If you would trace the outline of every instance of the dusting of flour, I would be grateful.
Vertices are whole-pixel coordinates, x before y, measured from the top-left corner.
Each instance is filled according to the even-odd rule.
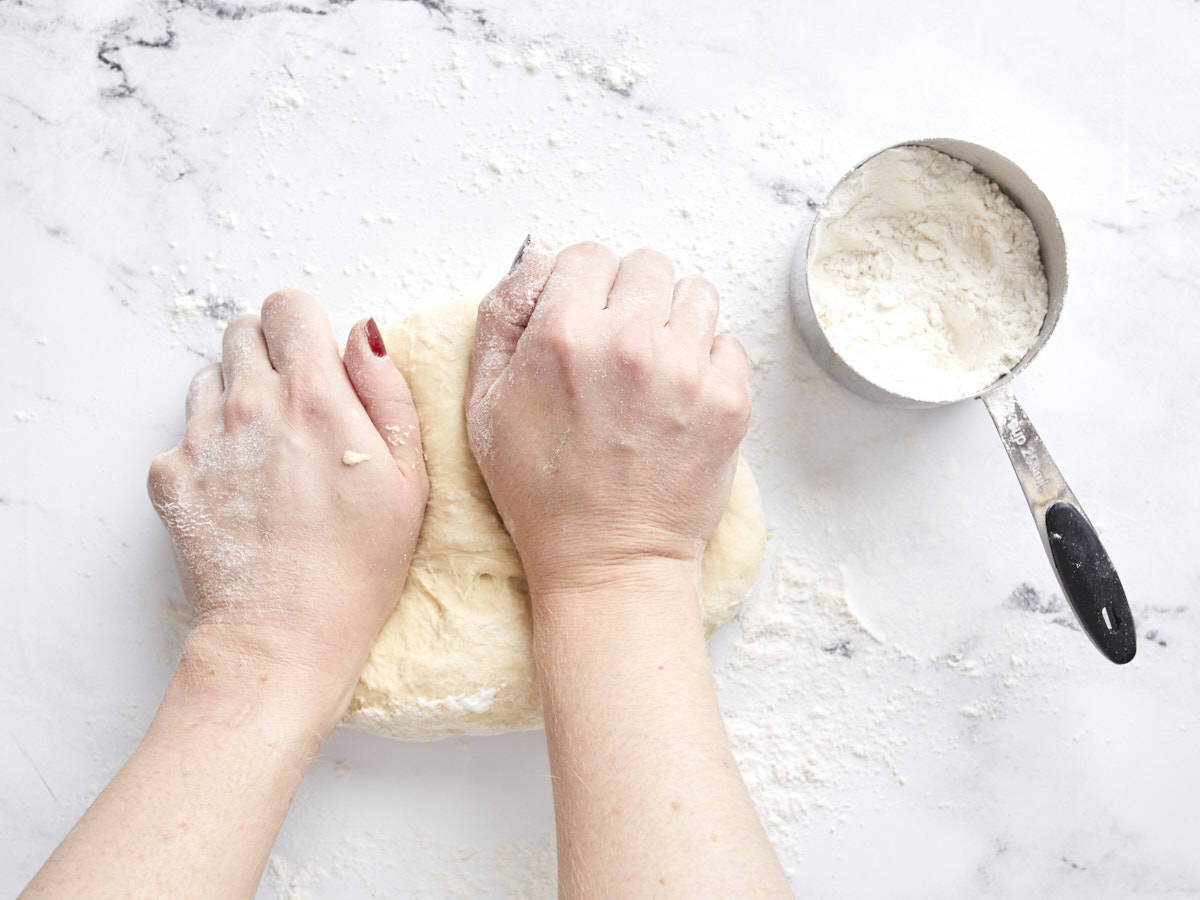
[[[842,570],[786,552],[774,557],[770,587],[740,616],[741,634],[715,672],[722,693],[729,686],[757,694],[757,703],[726,712],[726,727],[742,774],[776,846],[785,846],[789,827],[814,808],[836,803],[837,784],[859,769],[874,769],[903,782],[896,758],[908,740],[908,733],[887,726],[894,716],[910,717],[918,705],[918,695],[909,678],[896,678],[891,685],[877,684],[873,692],[861,692],[855,683],[865,670],[905,669],[913,665],[880,634],[868,630],[848,606]]]
[[[885,150],[859,167],[836,188],[815,228],[810,253],[809,289],[815,311],[834,349],[860,374],[895,393],[925,401],[954,400],[980,393],[1013,368],[1035,342],[1047,311],[1048,297],[1037,237],[1029,218],[995,184],[966,163],[926,147],[914,146]]]
[[[316,900],[323,897],[364,896],[363,867],[372,861],[400,858],[410,861],[393,874],[402,884],[405,897],[469,900],[496,896],[537,900],[552,900],[557,896],[555,837],[551,834],[514,839],[491,846],[477,846],[444,841],[422,827],[411,832],[384,833],[351,829],[335,846],[326,849],[321,858],[297,861],[278,847],[268,861],[264,880],[279,900]],[[370,896],[385,896],[388,892],[378,892],[366,886]]]

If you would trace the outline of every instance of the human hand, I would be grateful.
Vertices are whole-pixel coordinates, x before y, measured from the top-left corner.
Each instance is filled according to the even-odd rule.
[[[555,256],[543,245],[527,245],[510,272],[481,304],[466,403],[468,437],[488,486],[520,553],[532,595],[534,644],[555,795],[560,892],[565,898],[598,894],[788,896],[788,888],[730,753],[707,663],[698,600],[698,561],[727,504],[737,447],[746,430],[750,409],[748,363],[736,339],[714,335],[719,302],[714,287],[698,276],[676,281],[669,259],[642,249],[621,260],[598,244],[579,244]]]
[[[719,296],[711,283],[695,275],[676,282],[672,263],[660,253],[641,249],[619,260],[611,250],[594,243],[577,244],[554,256],[547,247],[528,241],[512,270],[481,303],[466,405],[469,440],[493,498],[517,546],[534,593],[576,589],[604,581],[631,563],[675,562],[695,566],[726,505],[738,447],[750,415],[749,366],[738,341],[715,332]]]
[[[221,364],[200,370],[187,393],[187,427],[181,443],[154,460],[147,483],[152,500],[168,530],[195,622],[178,669],[141,744],[30,883],[22,897],[121,896],[251,897],[254,893],[280,827],[309,762],[348,704],[371,642],[403,587],[428,491],[417,420],[406,382],[388,359],[374,320],[359,323],[350,331],[343,363],[321,306],[304,294],[288,290],[267,297],[259,316],[239,317],[226,330]]]
[[[180,443],[153,461],[148,482],[150,496],[169,533],[185,592],[195,615],[182,666],[227,692],[269,697],[283,707],[310,710],[319,729],[330,730],[345,709],[372,641],[401,591],[420,527],[428,491],[418,423],[406,382],[388,359],[374,321],[357,323],[350,333],[342,362],[326,315],[314,299],[294,290],[268,296],[259,315],[242,316],[226,328],[221,363],[200,370],[188,391],[186,432]]]

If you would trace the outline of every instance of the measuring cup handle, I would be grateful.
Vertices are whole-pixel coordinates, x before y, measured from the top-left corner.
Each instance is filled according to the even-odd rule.
[[[985,394],[982,398],[994,422],[1024,493],[1058,580],[1084,631],[1103,654],[1114,663],[1123,664],[1132,660],[1136,652],[1136,630],[1123,587],[1094,527],[1084,512],[1030,421],[1006,385]]]
[[[1080,509],[1071,502],[1056,501],[1045,510],[1045,527],[1050,556],[1060,583],[1082,626],[1100,650],[1113,662],[1124,663],[1132,659],[1136,651],[1136,634],[1123,586],[1093,526]]]

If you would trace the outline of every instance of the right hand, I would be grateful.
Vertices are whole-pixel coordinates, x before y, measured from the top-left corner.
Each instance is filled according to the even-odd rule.
[[[708,281],[695,275],[676,281],[672,262],[658,252],[642,249],[620,259],[608,248],[594,243],[576,244],[555,255],[544,245],[527,242],[510,272],[481,303],[466,402],[469,441],[499,511],[515,542],[534,594],[600,586],[633,563],[682,563],[694,569],[727,504],[738,448],[750,416],[749,365],[735,338],[715,334],[719,295]]]

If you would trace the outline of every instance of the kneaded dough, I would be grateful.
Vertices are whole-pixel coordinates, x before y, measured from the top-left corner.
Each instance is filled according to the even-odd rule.
[[[477,304],[469,301],[420,312],[385,332],[385,341],[392,359],[409,381],[418,413],[430,480],[428,508],[405,588],[372,648],[344,721],[352,727],[404,740],[432,740],[457,734],[488,734],[539,727],[543,719],[531,647],[532,637],[528,591],[518,554],[496,511],[466,439],[464,401]],[[747,464],[739,459],[729,504],[706,550],[702,568],[704,625],[709,635],[730,621],[757,576],[765,547],[765,530],[757,487]]]

